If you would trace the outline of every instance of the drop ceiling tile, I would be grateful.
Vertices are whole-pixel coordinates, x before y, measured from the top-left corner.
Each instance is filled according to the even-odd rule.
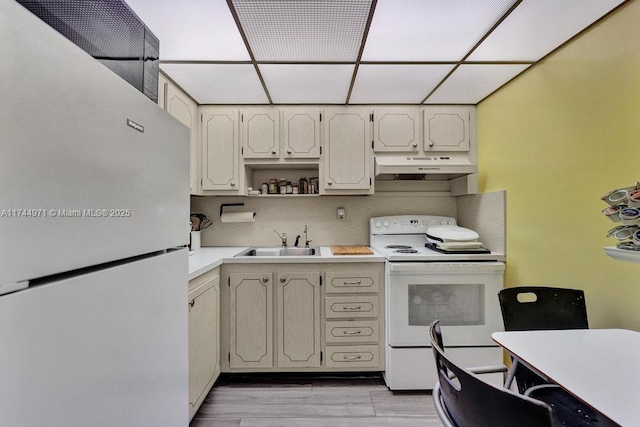
[[[269,102],[253,65],[245,64],[160,64],[161,69],[174,80],[200,104],[264,104]]]
[[[248,61],[250,58],[239,31],[225,0],[126,0],[126,2],[160,40],[160,60],[229,60]]]
[[[456,69],[452,75],[426,100],[425,104],[476,104],[497,89],[530,66],[531,65],[501,65],[475,64],[473,65],[462,65]]]
[[[316,62],[339,61],[356,61],[371,8],[371,0],[231,0],[235,9],[256,61],[297,61]]]
[[[622,0],[537,0],[533,1],[523,1],[469,57],[468,61],[536,61],[572,37],[618,5]]]
[[[294,65],[272,64],[263,64],[259,67],[273,102],[279,104],[328,103],[326,104],[344,103],[347,97],[355,65]]]
[[[378,103],[420,103],[429,92],[453,69],[454,65],[367,65],[363,64],[359,67],[349,104]]]
[[[250,47],[257,61],[295,61],[316,62],[339,61],[356,61],[373,0],[232,0],[233,4],[246,36]]]
[[[362,61],[460,61],[471,49],[509,9],[516,2],[512,0],[430,0],[378,0],[362,57]]]

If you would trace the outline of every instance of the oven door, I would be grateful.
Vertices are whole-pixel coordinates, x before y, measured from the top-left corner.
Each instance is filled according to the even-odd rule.
[[[442,329],[444,345],[449,347],[462,346],[479,346],[496,345],[490,337],[491,333],[503,329],[497,293],[503,288],[503,276],[505,265],[501,262],[428,263],[400,262],[389,262],[387,266],[387,298],[388,342],[391,347],[407,347],[430,346],[428,328],[433,320],[439,319]]]

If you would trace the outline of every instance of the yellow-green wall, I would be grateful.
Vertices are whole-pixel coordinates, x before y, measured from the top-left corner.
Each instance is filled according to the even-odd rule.
[[[543,285],[578,288],[585,291],[591,328],[616,327],[640,330],[640,265],[612,260],[603,251],[603,246],[612,246],[616,241],[604,235],[614,224],[600,213],[606,205],[599,197],[608,190],[631,185],[640,180],[640,0],[635,0],[620,9],[587,32],[511,82],[478,105],[478,127],[480,178],[480,192],[507,189],[507,267],[505,283],[507,287],[521,285]]]

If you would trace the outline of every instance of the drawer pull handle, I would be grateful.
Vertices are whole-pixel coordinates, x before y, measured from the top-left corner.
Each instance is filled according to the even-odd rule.
[[[343,334],[350,335],[356,335],[361,334],[361,330],[351,331],[344,330],[343,333]]]
[[[344,355],[343,358],[345,360],[357,360],[361,359],[361,355],[351,356]]]
[[[356,281],[343,281],[343,284],[346,285],[358,285],[362,283],[361,279]]]
[[[356,305],[358,306],[343,306],[343,309],[346,310],[357,310],[361,309],[361,305]]]

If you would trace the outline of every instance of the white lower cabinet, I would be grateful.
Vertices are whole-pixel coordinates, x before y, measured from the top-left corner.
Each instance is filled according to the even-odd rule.
[[[188,322],[189,344],[189,409],[190,419],[194,416],[220,373],[220,325],[219,321],[220,305],[220,282],[219,267],[189,282],[189,314]]]
[[[267,372],[384,371],[384,297],[380,290],[379,280],[384,276],[384,263],[357,263],[277,264],[227,264],[223,266],[222,306],[221,365],[222,372]]]

